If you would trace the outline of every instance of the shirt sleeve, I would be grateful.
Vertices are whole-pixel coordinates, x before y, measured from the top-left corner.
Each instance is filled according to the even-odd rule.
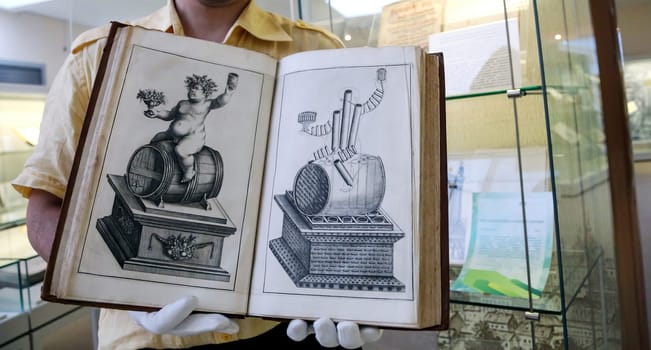
[[[40,128],[39,140],[32,154],[26,162],[22,172],[11,182],[15,189],[25,197],[29,196],[32,189],[40,189],[63,198],[68,181],[90,95],[92,84],[101,54],[102,42],[96,42],[78,53],[69,55],[52,82],[46,101]]]

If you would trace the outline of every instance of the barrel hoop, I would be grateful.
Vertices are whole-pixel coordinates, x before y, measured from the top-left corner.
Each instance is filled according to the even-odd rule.
[[[161,151],[160,149],[165,144],[162,142],[154,145],[147,145],[143,147],[150,147],[154,149],[160,153],[163,159],[164,168],[163,169],[163,175],[160,186],[149,196],[144,198],[149,198],[154,201],[158,201],[164,196],[168,189],[171,184],[173,175],[175,171],[175,167],[177,166],[176,161],[171,157],[175,157],[174,148],[169,152]]]
[[[213,158],[213,163],[215,166],[215,177],[212,188],[208,194],[207,198],[215,198],[219,194],[222,185],[224,172],[223,165],[223,161],[221,156],[219,152],[211,148],[208,148],[210,156]]]
[[[385,180],[385,186],[382,186],[382,193],[380,194],[380,198],[378,202],[378,208],[375,208],[375,210],[377,210],[383,201],[386,191],[386,174],[382,159],[382,158],[378,156],[377,159],[378,159],[382,175],[382,176]]]
[[[154,191],[145,194],[137,193],[131,189],[131,183],[129,177],[125,176],[127,180],[128,187],[130,188],[132,193],[138,197],[146,199],[156,199],[165,188],[166,175],[169,173],[164,169],[162,175],[158,173],[158,176],[150,176],[160,181],[157,187]],[[152,149],[156,154],[161,154],[163,159],[166,152],[160,152],[159,148],[149,145],[144,145],[136,150],[131,156],[128,163],[127,168],[128,172],[131,173],[133,169],[132,165],[134,160],[137,155],[141,154],[142,151],[146,149]],[[140,175],[153,175],[153,171],[151,174],[144,169],[136,169],[135,174]],[[163,164],[166,164],[164,158],[163,160]]]
[[[134,191],[132,182],[130,178],[130,174],[132,166],[133,163],[136,156],[142,148],[143,147],[139,148],[131,155],[129,160],[127,164],[127,172],[125,175],[125,179],[130,192],[139,197],[144,197],[141,194]]]

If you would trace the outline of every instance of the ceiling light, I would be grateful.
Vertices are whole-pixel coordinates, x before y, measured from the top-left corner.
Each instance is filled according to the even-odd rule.
[[[384,6],[391,3],[396,2],[396,0],[326,0],[333,8],[345,17],[356,17],[380,13]]]
[[[0,8],[9,9],[13,9],[22,7],[38,3],[50,1],[52,0],[0,0]]]

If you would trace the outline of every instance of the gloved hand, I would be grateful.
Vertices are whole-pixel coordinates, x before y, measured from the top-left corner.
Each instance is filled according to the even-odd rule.
[[[335,347],[339,345],[347,349],[353,349],[358,348],[367,343],[379,340],[382,334],[382,330],[376,327],[359,327],[358,323],[347,321],[343,321],[336,324],[329,318],[320,318],[311,324],[299,319],[292,320],[289,324],[287,330],[287,334],[289,338],[295,341],[303,341],[309,334],[314,334],[320,345],[329,348]]]
[[[238,324],[222,314],[191,314],[196,307],[198,302],[197,298],[193,296],[189,296],[181,298],[176,301],[165,306],[156,312],[142,312],[130,311],[129,313],[132,319],[142,327],[152,333],[159,334],[167,334],[179,336],[187,336],[212,331],[216,331],[222,333],[234,334],[238,332],[239,328]]]

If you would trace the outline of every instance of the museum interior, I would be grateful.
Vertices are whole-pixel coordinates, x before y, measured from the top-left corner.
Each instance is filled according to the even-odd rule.
[[[450,349],[648,349],[651,330],[651,232],[651,189],[651,40],[651,1],[643,0],[255,0],[258,7],[333,33],[348,48],[400,46],[417,46],[429,53],[442,53],[444,143],[443,170],[447,179],[447,207],[437,209],[448,217],[441,223],[442,276],[446,276],[438,307],[447,314],[441,327],[418,329],[386,327],[380,340],[362,346],[368,350]],[[143,17],[166,5],[167,0],[1,0],[0,5],[0,349],[97,349],[99,306],[44,301],[41,294],[49,264],[30,246],[26,224],[27,200],[11,186],[38,143],[42,117],[52,82],[80,34],[113,21],[124,22]]]

